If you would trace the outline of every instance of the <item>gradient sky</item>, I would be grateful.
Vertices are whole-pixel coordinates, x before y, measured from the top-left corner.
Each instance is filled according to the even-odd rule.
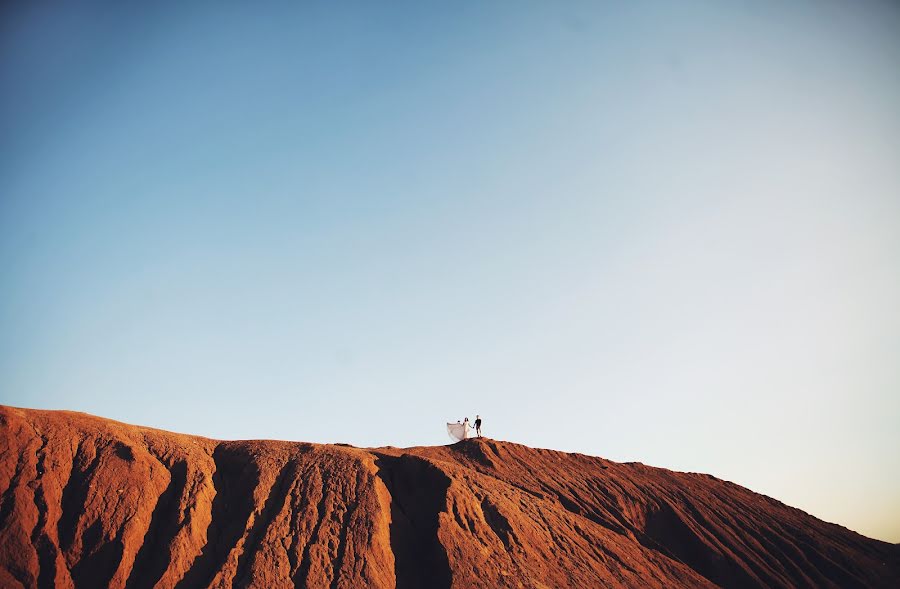
[[[218,4],[98,4],[5,6],[0,30],[0,402],[16,406],[75,409],[128,422],[221,438],[267,438],[398,446],[447,443],[444,422],[481,413],[489,436],[532,445],[714,474],[874,537],[900,543],[900,7],[894,2],[567,2],[474,2]]]

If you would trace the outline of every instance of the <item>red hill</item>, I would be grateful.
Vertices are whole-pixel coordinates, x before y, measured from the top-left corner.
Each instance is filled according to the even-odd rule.
[[[148,588],[207,587],[435,587],[900,587],[900,547],[870,539],[715,477],[539,449],[483,438],[440,447],[362,449],[346,446],[270,441],[225,442],[127,425],[79,413],[0,408],[0,587]]]

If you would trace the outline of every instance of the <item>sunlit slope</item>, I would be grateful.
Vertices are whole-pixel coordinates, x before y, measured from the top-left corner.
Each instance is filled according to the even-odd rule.
[[[692,587],[895,586],[900,572],[899,547],[864,537],[717,478],[540,449],[486,439],[439,447],[369,449],[275,441],[225,442],[127,425],[85,414],[0,408],[0,587],[150,588],[225,587]]]

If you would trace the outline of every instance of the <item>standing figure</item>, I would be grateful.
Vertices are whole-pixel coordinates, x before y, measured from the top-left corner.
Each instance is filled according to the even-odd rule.
[[[481,427],[482,421],[479,415],[476,415],[476,419],[474,423],[476,431],[477,436],[481,438]]]
[[[468,417],[465,417],[463,421],[463,425],[464,439],[469,438],[469,434],[470,428]]]

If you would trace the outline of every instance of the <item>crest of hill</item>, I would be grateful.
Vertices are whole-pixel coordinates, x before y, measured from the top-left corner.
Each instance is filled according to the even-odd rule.
[[[0,587],[148,588],[231,587],[561,587],[584,586],[637,587],[895,587],[900,576],[900,547],[871,539],[715,477],[540,449],[488,439],[469,440],[448,446],[370,449],[280,441],[221,441],[135,426],[73,412],[0,408]]]

